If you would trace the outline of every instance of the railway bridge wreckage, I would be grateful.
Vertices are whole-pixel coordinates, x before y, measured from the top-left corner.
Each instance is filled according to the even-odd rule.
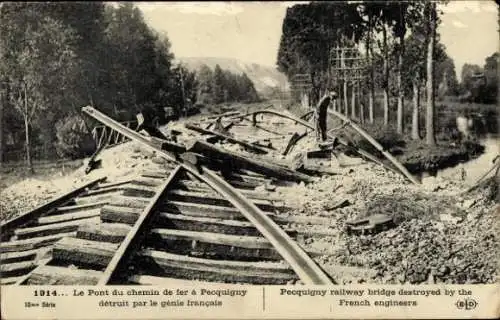
[[[269,108],[243,114],[237,111],[206,117],[200,121],[184,123],[185,135],[178,129],[150,130],[145,125],[140,133],[119,123],[92,107],[85,107],[81,110],[114,133],[113,139],[101,139],[96,153],[90,158],[86,173],[99,168],[99,153],[110,145],[132,140],[157,156],[156,166],[129,180],[108,182],[105,176],[86,183],[71,191],[19,216],[3,222],[0,249],[2,265],[2,284],[82,284],[86,285],[127,284],[168,284],[172,281],[200,281],[260,284],[336,284],[335,276],[321,268],[315,260],[319,254],[303,247],[303,240],[310,236],[332,235],[327,218],[286,214],[291,208],[275,194],[276,188],[314,181],[315,176],[336,173],[326,158],[340,156],[351,161],[369,161],[402,175],[413,184],[421,183],[352,120],[327,106],[328,94],[318,104],[316,112],[308,112],[302,117]],[[317,125],[307,120],[314,113],[316,123],[324,122],[326,113],[336,118],[366,138],[388,161],[383,160],[326,131],[318,136],[314,147],[291,155],[297,143],[319,128],[327,130],[323,124]],[[375,215],[368,218],[346,222],[346,228],[353,233],[377,232],[391,227],[393,221],[390,215]],[[254,134],[255,127],[271,133],[281,139],[281,144]],[[288,135],[279,131],[282,126],[281,120],[303,129]],[[261,120],[263,116],[275,118],[273,128],[265,128]],[[233,129],[248,130],[246,138],[238,138]],[[349,205],[343,198],[333,205],[338,208]],[[299,227],[313,223],[317,227],[311,230]],[[346,157],[344,151],[356,154],[359,158]],[[224,143],[234,148],[225,148]]]

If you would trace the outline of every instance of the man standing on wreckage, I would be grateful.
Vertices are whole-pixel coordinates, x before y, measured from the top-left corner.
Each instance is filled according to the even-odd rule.
[[[321,98],[316,107],[314,111],[314,119],[316,126],[316,137],[318,142],[321,146],[327,139],[327,111],[330,103],[336,104],[337,94],[334,90],[328,90],[328,92]],[[336,142],[336,138],[333,143],[335,147]]]

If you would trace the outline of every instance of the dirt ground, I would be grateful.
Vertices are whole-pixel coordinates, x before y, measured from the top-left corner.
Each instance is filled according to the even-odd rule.
[[[338,161],[330,161],[336,173],[317,176],[313,183],[276,188],[281,198],[295,208],[289,215],[326,217],[330,222],[330,226],[320,226],[328,229],[335,236],[310,237],[303,240],[302,246],[323,254],[314,259],[339,283],[421,284],[426,283],[493,283],[498,281],[500,227],[499,222],[500,208],[484,188],[468,194],[460,194],[467,187],[458,179],[426,178],[421,185],[412,185],[401,176],[373,164],[362,161],[355,165],[347,166]],[[103,175],[108,176],[108,181],[117,181],[131,177],[137,172],[153,165],[153,154],[144,150],[138,144],[129,142],[106,150],[101,155],[103,167],[85,175],[83,166],[62,177],[34,177],[12,184],[0,192],[0,209],[2,218],[8,218],[30,209],[62,192],[70,190],[77,185]],[[301,152],[315,147],[314,134],[310,134],[300,142],[289,156],[284,157],[279,154],[291,134],[300,130],[293,122],[284,122],[278,118],[264,120],[262,124],[282,133],[287,133],[285,137],[265,131],[248,132],[248,126],[234,127],[235,136],[258,140],[267,139],[276,147],[275,156],[282,160],[289,160]],[[369,217],[377,214],[392,216],[395,225],[387,230],[371,234],[350,234],[346,232],[346,222],[358,218]],[[186,132],[180,141],[193,137],[193,133],[183,127],[181,121],[167,125],[166,130],[175,128]],[[223,147],[242,152],[241,147],[226,143]],[[342,208],[334,207],[341,200],[346,200]]]

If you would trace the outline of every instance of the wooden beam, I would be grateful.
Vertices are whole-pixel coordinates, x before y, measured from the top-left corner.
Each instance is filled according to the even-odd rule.
[[[65,237],[75,236],[77,232],[71,232],[67,233],[64,233],[42,237],[38,237],[34,238],[4,242],[0,243],[0,253],[10,252],[17,251],[23,251],[35,249],[49,245]]]
[[[141,252],[140,256],[145,258],[145,265],[149,260],[162,270],[156,270],[163,275],[172,276],[176,278],[191,279],[224,282],[239,282],[257,284],[284,284],[290,281],[298,278],[290,267],[283,263],[271,262],[248,262],[208,259],[190,257],[182,255],[178,255],[165,252],[146,249]]]
[[[187,202],[169,201],[164,209],[164,211],[174,214],[182,214],[195,217],[205,217],[217,219],[232,220],[246,220],[244,216],[235,208],[203,204],[196,204]],[[278,224],[284,224],[295,223],[307,225],[320,225],[327,226],[332,224],[331,219],[320,217],[297,215],[278,215],[267,212],[263,212]]]
[[[185,124],[185,127],[191,130],[199,132],[203,134],[208,134],[212,135],[217,136],[231,143],[237,144],[242,146],[249,151],[256,152],[254,153],[261,154],[267,154],[268,152],[269,151],[259,147],[246,142],[235,138],[228,135],[224,134],[214,131],[206,129],[190,124]]]
[[[89,224],[81,226],[78,230],[76,236],[77,238],[101,242],[120,243],[125,237],[131,229],[131,226],[121,223],[101,223],[97,224]]]
[[[38,220],[38,224],[41,225],[57,223],[85,219],[99,216],[101,212],[101,209],[92,209],[90,210],[81,212],[60,214],[48,216],[39,218]]]
[[[152,187],[156,187],[161,184],[161,180],[155,178],[143,177],[139,177],[132,180],[131,183],[135,185],[145,186]]]
[[[100,202],[92,203],[77,205],[65,206],[56,208],[53,214],[72,213],[74,212],[85,211],[92,209],[100,208],[106,204],[106,203],[107,202],[104,201]]]
[[[207,217],[220,219],[224,219],[245,220],[244,216],[235,208],[201,204],[195,204],[183,202],[173,201],[169,201],[167,205],[163,210],[172,213],[179,213],[190,216],[201,217]]]
[[[115,206],[107,205],[101,209],[101,220],[104,222],[112,222],[125,223],[131,225],[133,225],[139,217],[143,210],[142,208],[128,207]]]
[[[39,267],[34,270],[26,281],[26,285],[96,285],[103,273],[99,271],[80,269],[70,269],[65,267],[51,266],[45,265]]]
[[[257,236],[261,235],[252,223],[246,221],[228,220],[205,217],[196,217],[180,214],[173,214],[166,212],[161,212],[157,223],[158,227],[167,227],[185,230],[209,232],[215,232],[225,234]]]
[[[37,257],[38,249],[33,249],[31,250],[15,252],[9,252],[0,254],[0,263],[5,263],[18,262],[28,260],[33,260]]]
[[[114,197],[109,200],[108,205],[113,206],[118,206],[142,209],[147,206],[150,201],[150,198],[137,197],[131,196],[120,195]]]
[[[312,181],[312,178],[308,176],[270,162],[252,159],[245,155],[223,149],[202,141],[196,140],[186,149],[191,152],[203,154],[207,157],[223,161],[230,167],[237,169],[245,169],[257,171],[267,176],[294,181],[301,181],[308,182]]]
[[[180,190],[211,193],[217,194],[217,192],[205,184],[200,182],[187,180],[180,180],[176,182],[176,183]],[[240,192],[244,195],[250,199],[256,199],[274,201],[278,201],[281,199],[271,193],[273,192],[263,191],[257,191],[253,190],[241,189]]]
[[[0,266],[0,273],[2,278],[5,277],[15,277],[24,275],[36,268],[37,265],[35,261],[31,260],[32,261],[26,261],[10,263],[2,263]]]
[[[113,196],[121,194],[122,190],[112,193],[108,193],[99,195],[91,196],[84,196],[75,198],[74,201],[77,205],[94,204],[94,203],[107,202]]]
[[[32,237],[38,237],[51,235],[59,233],[77,231],[80,226],[87,224],[91,224],[100,222],[100,217],[94,217],[90,218],[63,222],[38,226],[34,227],[24,228],[19,228],[15,230],[15,235],[20,239],[24,239]]]
[[[52,254],[53,260],[70,262],[75,265],[93,265],[105,267],[109,262],[118,248],[118,244],[103,242],[93,241],[71,237],[67,237],[60,240],[54,245]]]
[[[174,201],[181,201],[185,202],[205,204],[225,206],[228,207],[232,207],[232,204],[226,199],[222,197],[216,193],[212,193],[198,192],[178,190],[173,190],[168,193],[168,199]],[[277,211],[282,212],[291,210],[291,208],[286,206],[283,201],[275,202],[267,200],[257,199],[252,199],[252,201],[255,205],[263,210],[272,212]]]
[[[236,260],[256,259],[263,260],[282,260],[281,257],[269,242],[263,236],[248,236],[230,235],[207,232],[201,232],[184,230],[166,229],[159,228],[151,230],[150,240],[147,244],[151,247],[160,249],[169,248],[168,251],[183,254],[188,254],[192,253],[197,254],[201,253],[205,256]]]
[[[156,191],[156,188],[154,187],[142,185],[130,185],[126,188],[125,188],[121,194],[127,196],[139,196],[149,198],[154,196]]]
[[[0,230],[2,230],[1,237],[2,240],[8,239],[12,234],[15,228],[19,227],[28,222],[34,220],[38,218],[52,209],[63,205],[69,201],[76,196],[84,192],[89,188],[105,180],[107,177],[100,177],[100,178],[87,182],[72,190],[56,197],[49,201],[33,209],[15,217],[11,219],[0,223]]]

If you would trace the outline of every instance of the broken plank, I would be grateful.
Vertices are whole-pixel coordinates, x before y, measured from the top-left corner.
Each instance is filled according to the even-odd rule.
[[[37,223],[41,225],[57,223],[85,219],[94,217],[98,217],[100,215],[101,209],[97,208],[82,212],[70,213],[61,214],[57,215],[53,215],[39,218]]]
[[[69,262],[75,265],[94,265],[96,266],[105,267],[109,262],[118,248],[118,244],[94,241],[70,237],[62,239],[54,244],[53,251],[53,260]]]
[[[294,181],[301,181],[308,182],[312,181],[311,177],[294,171],[287,168],[268,161],[263,161],[249,158],[243,154],[229,151],[202,141],[197,140],[191,143],[192,144],[188,147],[188,151],[196,153],[200,153],[210,158],[224,161],[229,167],[252,170],[259,172],[267,176]]]
[[[19,280],[23,278],[23,276],[11,277],[2,277],[4,276],[0,277],[0,285],[12,285],[19,281]]]
[[[106,205],[101,210],[101,221],[106,222],[123,223],[133,225],[141,213],[144,208],[125,207]]]
[[[42,237],[41,237],[5,242],[0,243],[0,253],[18,251],[22,251],[40,248],[54,243],[61,239],[61,238],[75,236],[77,232],[70,232],[68,233],[64,233]]]
[[[166,205],[163,211],[175,214],[182,214],[195,217],[204,217],[217,219],[236,220],[246,220],[242,214],[235,208],[203,204],[196,204],[187,202],[173,201],[169,201]],[[288,215],[277,215],[267,212],[263,212],[277,223],[282,224],[297,223],[297,224],[330,225],[333,220],[326,218],[314,217],[310,216]]]
[[[226,199],[222,197],[216,193],[208,193],[188,191],[178,190],[171,190],[168,194],[168,199],[174,201],[179,201],[195,203],[207,204],[225,206],[232,207],[232,204]],[[263,210],[270,211],[274,211],[276,210],[281,212],[289,210],[292,208],[286,207],[282,201],[274,202],[267,200],[256,199],[252,199],[252,201],[255,205]]]
[[[149,186],[143,185],[129,185],[124,189],[121,194],[127,196],[132,196],[149,197],[147,198],[152,197],[156,194],[156,189],[158,188]]]
[[[26,261],[10,263],[2,263],[0,266],[0,273],[2,278],[5,277],[15,277],[24,275],[28,273],[32,270],[36,268],[37,265],[35,261],[31,260],[32,261]]]
[[[217,206],[211,205],[199,204],[195,204],[184,202],[173,201],[169,201],[163,210],[173,213],[178,213],[190,216],[215,218],[222,219],[226,219],[245,220],[244,216],[235,208]]]
[[[258,187],[265,185],[262,183],[257,183],[245,181],[230,179],[226,179],[227,182],[233,187],[239,189],[253,190]]]
[[[235,246],[253,249],[268,249],[273,247],[264,237],[254,236],[228,235],[209,232],[205,232],[181,230],[157,228],[151,230],[151,233],[155,234],[164,239],[197,241],[224,245],[229,246]]]
[[[75,231],[82,225],[89,223],[98,223],[101,219],[98,217],[94,217],[90,218],[63,222],[59,223],[48,224],[34,227],[23,228],[19,228],[15,230],[15,234],[18,239],[25,239],[31,237],[38,237],[50,235],[59,233]]]
[[[167,227],[185,230],[197,231],[214,232],[226,234],[259,236],[260,233],[251,222],[244,221],[217,219],[205,217],[196,217],[180,214],[173,214],[166,212],[161,212],[157,221],[157,226],[162,227]]]
[[[284,284],[290,281],[298,278],[290,267],[283,263],[271,262],[247,262],[207,259],[191,257],[164,252],[146,249],[141,252],[140,255],[147,270],[155,271],[161,275],[172,276],[178,278],[225,282],[247,282],[255,284]]]
[[[124,185],[129,183],[132,181],[129,179],[125,180],[113,182],[105,183],[100,183],[98,186],[99,190],[101,188],[109,188]]]
[[[276,223],[280,224],[284,224],[293,223],[305,225],[316,225],[327,226],[332,225],[333,221],[332,219],[321,217],[308,216],[300,215],[276,215],[272,214],[274,215],[269,215]]]
[[[148,178],[160,179],[164,179],[168,176],[168,172],[166,171],[159,171],[151,170],[147,170],[142,172],[141,171],[141,176]]]
[[[107,193],[99,195],[89,196],[83,196],[75,198],[74,201],[77,205],[93,204],[98,203],[105,202],[109,201],[109,198],[118,195],[122,193],[122,190],[121,190],[111,193]]]
[[[44,265],[45,266],[40,266],[34,270],[26,281],[26,285],[96,285],[103,273],[99,271],[80,269],[71,269],[63,267]]]
[[[176,183],[178,188],[184,190],[189,191],[200,192],[213,193],[217,194],[217,192],[206,184],[200,182],[187,180],[178,180]],[[272,194],[272,192],[264,191],[260,191],[241,189],[237,190],[250,199],[257,199],[273,201],[280,201],[280,199]]]
[[[230,235],[207,232],[201,232],[184,230],[166,229],[158,228],[151,230],[149,245],[154,248],[160,248],[158,249],[168,248],[168,251],[183,254],[198,254],[202,253],[205,256],[215,256],[219,259],[232,259],[244,260],[249,258],[263,260],[282,260],[281,257],[269,242],[263,236],[250,236]]]
[[[215,131],[204,129],[200,127],[190,124],[185,124],[186,128],[195,131],[205,134],[208,134],[217,136],[231,143],[237,144],[242,146],[246,149],[253,152],[260,154],[266,154],[269,152],[268,151],[264,149],[246,142],[235,138],[225,134],[220,133]]]
[[[123,190],[129,185],[127,184],[123,184],[121,185],[117,185],[109,187],[90,190],[85,194],[85,196],[89,196],[102,195],[110,193],[118,192]]]
[[[55,209],[55,210],[51,215],[66,213],[69,213],[81,211],[86,211],[90,209],[94,209],[99,208],[105,205],[107,203],[105,201],[101,202],[100,202],[85,204],[76,205],[59,207]]]
[[[155,178],[143,177],[142,176],[137,178],[136,178],[131,181],[131,184],[145,186],[152,187],[156,187],[160,185],[161,184],[161,180]]]
[[[34,250],[30,250],[15,252],[8,252],[0,254],[0,261],[2,264],[4,263],[21,262],[19,261],[33,260],[36,258],[38,251],[37,249],[32,249]]]
[[[107,205],[114,206],[128,207],[135,208],[141,208],[141,209],[147,206],[151,199],[147,198],[130,196],[119,195],[112,198],[110,200]]]
[[[3,221],[0,225],[0,229],[2,230],[1,237],[2,240],[8,239],[13,233],[14,229],[32,220],[36,219],[45,213],[56,207],[63,205],[69,201],[74,197],[84,192],[89,188],[106,179],[106,177],[102,177],[89,182],[87,182],[80,186],[68,192],[56,197],[52,200],[41,205],[36,208],[17,216],[16,217],[6,221]]]
[[[98,224],[89,224],[82,226],[78,229],[76,237],[80,239],[90,240],[95,241],[102,242],[119,243],[123,240],[130,230],[131,226],[126,224],[120,223],[100,223]]]

